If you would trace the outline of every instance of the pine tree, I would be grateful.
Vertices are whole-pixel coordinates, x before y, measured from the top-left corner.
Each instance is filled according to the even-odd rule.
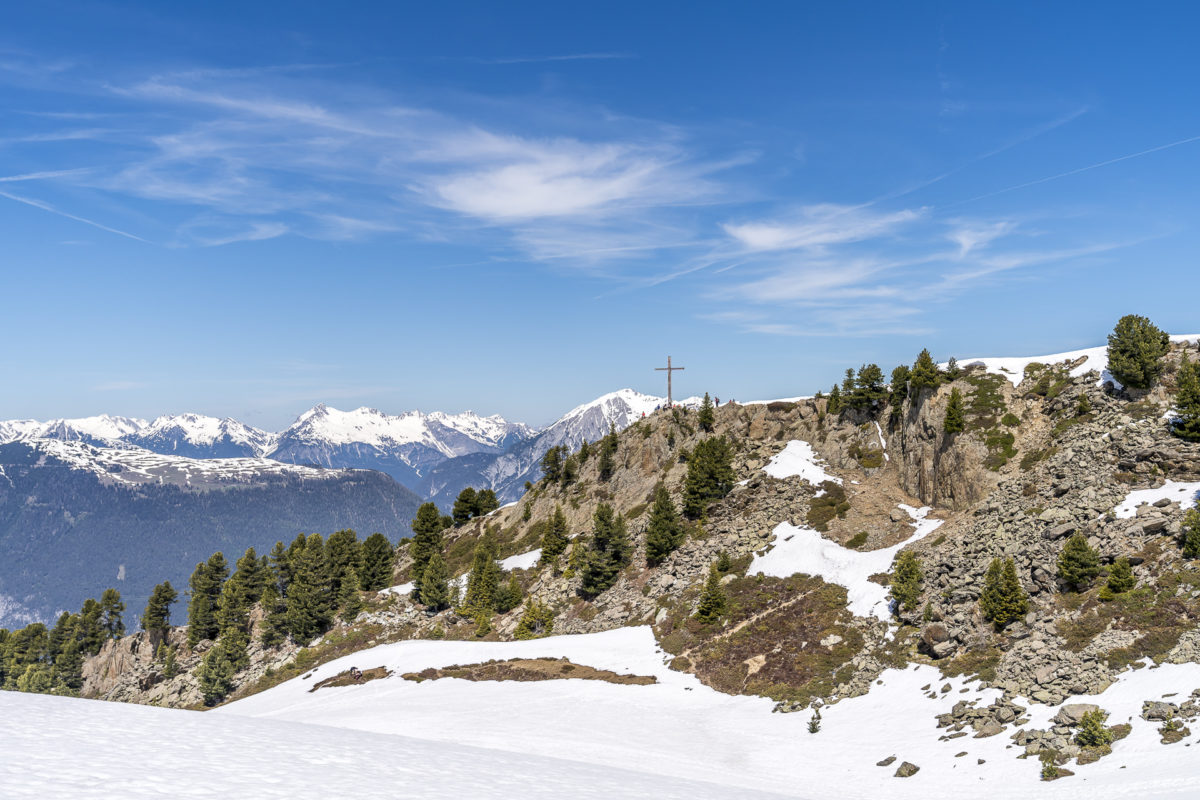
[[[475,498],[474,512],[478,516],[485,516],[500,507],[499,501],[493,489],[487,488],[477,492]]]
[[[697,421],[701,430],[705,432],[712,432],[715,420],[714,407],[710,395],[706,391],[699,412]]]
[[[874,411],[881,407],[889,394],[885,386],[883,372],[877,364],[866,364],[861,366],[854,381],[854,388],[848,399],[848,404],[857,410]]]
[[[951,356],[948,361],[946,370],[945,371],[946,378],[951,381],[956,380],[961,376],[962,372],[955,357]]]
[[[219,631],[219,625],[216,618],[217,607],[223,585],[228,575],[228,566],[221,552],[216,552],[207,561],[197,565],[189,582],[191,597],[189,603],[189,623],[188,644],[192,649],[202,640],[215,639]]]
[[[160,584],[156,585],[148,601],[142,617],[142,626],[151,636],[152,640],[160,641],[168,635],[170,627],[170,606],[178,599],[178,594],[168,580]]]
[[[719,619],[727,609],[728,601],[721,582],[721,575],[714,564],[710,566],[709,574],[702,592],[694,617],[702,623],[712,623]]]
[[[112,638],[117,638],[125,634],[125,626],[122,619],[122,615],[125,610],[125,605],[121,599],[120,593],[114,588],[104,589],[100,600],[101,612],[101,625],[107,637]]]
[[[1181,528],[1182,541],[1183,545],[1182,550],[1184,556],[1189,559],[1200,558],[1200,508],[1191,508],[1185,514]]]
[[[541,558],[543,562],[548,563],[554,560],[565,551],[569,540],[567,522],[561,506],[556,506],[555,512],[551,517],[543,537],[541,545],[542,549]]]
[[[580,464],[584,464],[590,456],[591,451],[591,447],[588,441],[585,439],[581,442],[578,454]]]
[[[176,660],[177,654],[176,648],[173,644],[164,647],[162,656],[163,666],[163,675],[164,679],[169,680],[173,679],[178,673]]]
[[[922,568],[919,560],[912,551],[904,550],[899,555],[890,581],[891,595],[896,602],[896,611],[910,611],[916,608],[921,596],[923,580]]]
[[[962,396],[958,388],[954,387],[951,392],[947,406],[943,426],[944,431],[949,434],[961,433],[965,426],[965,419]]]
[[[991,563],[985,577],[984,586],[980,601],[981,609],[985,617],[995,625],[997,629],[1002,629],[1012,622],[1024,616],[1028,609],[1028,597],[1018,578],[1014,561],[1010,558],[1003,560],[995,558]]]
[[[205,705],[213,706],[229,693],[233,686],[233,677],[236,673],[236,669],[222,648],[218,646],[211,649],[205,656],[201,664],[196,670],[196,674]]]
[[[461,526],[471,519],[475,512],[476,506],[476,490],[472,487],[466,487],[460,492],[455,501],[452,508],[452,516],[455,526]]]
[[[565,487],[575,482],[578,476],[579,468],[579,460],[577,456],[569,454],[563,462],[561,477],[561,484]]]
[[[684,485],[683,512],[689,519],[700,519],[710,503],[727,495],[734,485],[734,475],[731,464],[732,452],[728,441],[723,436],[705,439],[696,445],[688,461],[688,470]]]
[[[364,542],[362,548],[362,570],[360,574],[360,588],[368,592],[382,590],[390,585],[393,573],[394,551],[389,539],[381,533],[376,532],[371,534]]]
[[[509,581],[504,585],[500,586],[496,593],[494,606],[496,613],[505,614],[520,605],[524,598],[524,592],[516,576],[510,574]]]
[[[851,368],[847,368],[841,385],[841,389],[844,400],[849,404],[853,399],[856,388],[856,384],[855,371]]]
[[[291,576],[287,550],[281,541],[277,541],[269,556],[277,593],[281,595],[286,592]]]
[[[264,616],[260,632],[260,641],[264,647],[270,648],[282,642],[288,636],[287,621],[287,604],[274,585],[269,584],[264,590],[260,602],[262,606]]]
[[[941,380],[941,375],[928,350],[924,348],[919,355],[911,371],[909,378],[909,390],[919,395],[921,388],[934,388],[938,386]]]
[[[441,553],[443,546],[443,530],[442,519],[436,505],[430,501],[421,505],[412,523],[413,537],[409,547],[413,561],[410,571],[410,578],[414,585],[415,594],[419,597],[422,580],[422,572],[434,552]]]
[[[344,574],[338,597],[338,605],[340,609],[340,618],[347,623],[352,623],[363,609],[364,605],[359,587],[359,578],[354,568],[350,567]]]
[[[613,508],[606,503],[599,503],[593,517],[594,527],[588,550],[581,568],[581,579],[580,594],[589,599],[596,597],[614,584],[624,566],[629,563],[631,550],[624,520],[613,512]]]
[[[1090,587],[1100,571],[1098,553],[1088,545],[1086,538],[1081,533],[1076,533],[1068,539],[1058,559],[1058,577],[1076,591],[1083,591]]]
[[[1126,315],[1121,318],[1108,338],[1108,369],[1112,376],[1126,388],[1142,390],[1151,388],[1161,375],[1163,368],[1162,359],[1170,350],[1170,340],[1168,334],[1159,329],[1146,317],[1135,315]]]
[[[674,503],[665,487],[660,483],[655,492],[655,497],[648,524],[646,535],[646,560],[648,565],[657,566],[672,552],[682,544],[686,536],[686,531],[677,511]]]
[[[544,479],[550,483],[556,483],[561,479],[562,461],[562,452],[560,448],[556,446],[548,449],[541,459],[541,468]]]
[[[826,409],[828,414],[835,414],[839,413],[842,407],[842,399],[840,390],[837,384],[834,384],[831,389],[828,398]]]
[[[331,596],[324,542],[320,534],[310,534],[307,539],[295,562],[293,580],[288,592],[286,618],[288,629],[296,643],[305,644],[314,637],[328,629],[331,620],[335,598]]]
[[[1091,413],[1092,409],[1090,400],[1086,392],[1080,394],[1076,407],[1075,413],[1077,417],[1083,417]]]
[[[1130,562],[1127,557],[1120,557],[1114,563],[1107,580],[1105,588],[1112,595],[1117,595],[1128,591],[1136,585],[1136,580],[1133,574]]]
[[[354,589],[358,590],[358,576],[362,560],[362,544],[358,541],[356,532],[350,529],[344,529],[331,534],[326,542],[326,557],[332,597],[341,598],[343,582],[350,579],[350,573],[353,572]]]
[[[907,365],[901,365],[894,368],[891,374],[890,391],[888,402],[891,407],[891,424],[897,423],[900,418],[903,404],[907,396],[908,386],[911,370]]]
[[[548,605],[536,600],[531,600],[526,603],[526,607],[514,632],[514,638],[521,640],[539,638],[550,635],[553,629],[554,614]]]
[[[435,612],[450,607],[451,599],[448,570],[445,562],[440,552],[435,552],[428,561],[425,568],[423,580],[418,600],[430,610]]]
[[[597,466],[599,479],[602,481],[608,481],[612,476],[615,470],[615,458],[614,456],[615,448],[609,448],[608,446],[602,446]],[[605,445],[607,445],[607,436],[605,440]]]
[[[1171,430],[1177,437],[1190,442],[1200,442],[1200,363],[1192,363],[1185,354],[1179,369],[1177,383],[1177,391],[1174,399],[1176,414]]]
[[[249,624],[249,604],[245,587],[242,582],[231,578],[223,586],[218,605],[217,618],[220,629],[218,643],[218,647],[237,672],[248,666]]]
[[[1083,713],[1075,738],[1075,743],[1083,747],[1100,747],[1109,745],[1113,742],[1114,736],[1113,732],[1104,726],[1108,714],[1100,708]]]
[[[480,539],[475,547],[471,570],[468,576],[466,592],[461,607],[471,614],[483,611],[490,613],[495,610],[497,593],[502,572],[496,561],[496,545],[490,533]]]
[[[236,580],[242,585],[247,603],[251,606],[258,601],[269,576],[254,548],[250,546],[236,563],[236,570],[230,580]]]
[[[83,653],[94,655],[98,653],[103,645],[105,638],[105,632],[101,623],[102,610],[100,605],[94,598],[88,598],[82,605],[78,627],[78,635]]]

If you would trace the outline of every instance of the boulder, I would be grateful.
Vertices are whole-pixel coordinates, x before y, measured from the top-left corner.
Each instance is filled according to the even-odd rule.
[[[1075,726],[1079,725],[1084,715],[1099,710],[1099,706],[1087,703],[1073,703],[1063,705],[1052,721],[1061,725]]]

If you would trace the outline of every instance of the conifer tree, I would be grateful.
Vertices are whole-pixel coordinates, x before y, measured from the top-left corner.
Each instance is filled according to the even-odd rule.
[[[228,694],[233,687],[233,678],[236,672],[235,667],[221,647],[217,646],[212,648],[205,656],[201,664],[196,670],[199,686],[205,705],[213,706]]]
[[[155,586],[148,601],[142,617],[142,626],[151,636],[152,640],[161,640],[168,635],[170,627],[170,606],[178,599],[178,594],[168,580]]]
[[[581,581],[580,594],[586,598],[594,598],[612,586],[616,581],[621,571],[629,562],[631,549],[624,520],[613,512],[613,508],[606,503],[599,503],[593,517],[594,527],[588,550],[581,568]]]
[[[327,629],[332,618],[333,606],[335,598],[331,596],[324,542],[320,534],[311,534],[306,539],[304,547],[295,559],[293,580],[286,599],[287,603],[286,618],[288,630],[297,643],[304,644]]]
[[[435,552],[428,561],[425,568],[421,589],[418,600],[430,610],[436,612],[449,607],[451,599],[447,566],[440,552]]]
[[[591,447],[588,441],[585,439],[581,442],[578,454],[579,458],[579,462],[581,465],[585,463],[590,456],[591,451]]]
[[[834,384],[831,389],[828,397],[826,409],[828,414],[835,414],[839,413],[842,407],[842,399],[840,390],[838,385]]]
[[[696,445],[688,461],[688,470],[684,485],[683,506],[684,514],[691,519],[700,519],[710,503],[727,495],[734,485],[734,475],[731,464],[732,452],[728,441],[723,436],[707,438]]]
[[[911,371],[907,365],[899,365],[893,369],[891,374],[890,391],[888,402],[891,407],[891,423],[894,424],[899,421],[903,404],[907,397],[909,380]]]
[[[694,616],[699,621],[703,623],[712,623],[719,619],[727,609],[728,601],[721,582],[721,575],[714,563],[711,567]]]
[[[246,601],[248,605],[252,605],[258,601],[269,577],[268,572],[253,547],[249,547],[236,563],[236,570],[229,580],[235,580],[241,584],[244,591]]]
[[[539,638],[550,635],[553,629],[554,614],[548,605],[536,600],[531,600],[527,602],[517,627],[514,632],[514,638],[521,640]]]
[[[101,624],[107,638],[117,638],[124,635],[125,631],[122,615],[125,610],[125,605],[121,599],[120,593],[114,588],[104,589],[100,600],[101,612]]]
[[[495,597],[494,610],[500,614],[505,614],[520,605],[524,598],[524,592],[516,576],[510,573],[509,581],[498,588]]]
[[[274,584],[267,584],[260,599],[264,615],[260,633],[260,641],[264,647],[270,648],[282,642],[288,636],[287,621],[287,605]]]
[[[847,400],[850,406],[858,410],[875,411],[883,405],[889,394],[885,386],[883,373],[879,366],[872,363],[861,366],[854,380],[854,388]]]
[[[912,551],[904,550],[899,555],[896,561],[896,565],[891,577],[891,596],[896,602],[896,611],[909,611],[916,608],[919,602],[922,590],[923,578],[921,563]]]
[[[1090,587],[1100,571],[1098,553],[1088,545],[1086,538],[1081,533],[1076,533],[1068,539],[1058,559],[1058,577],[1076,591],[1083,591]]]
[[[281,595],[286,592],[291,574],[287,550],[281,541],[277,541],[270,554],[269,559],[277,593]]]
[[[578,476],[579,466],[579,459],[574,455],[568,455],[563,462],[561,477],[561,484],[565,487],[575,482]]]
[[[941,375],[928,350],[923,348],[910,372],[909,381],[909,387],[911,392],[919,393],[922,388],[933,388],[939,385],[941,379]]]
[[[384,534],[377,532],[371,534],[364,542],[362,548],[362,570],[360,574],[360,589],[370,592],[382,590],[390,585],[393,572],[394,552],[392,545]]]
[[[163,662],[163,677],[167,680],[173,679],[178,673],[176,660],[177,654],[175,645],[167,645],[163,650],[162,660]]]
[[[216,552],[206,562],[198,563],[189,581],[191,597],[189,603],[189,619],[188,646],[194,648],[198,642],[207,639],[215,639],[219,631],[219,626],[216,617],[217,606],[223,585],[228,575],[228,566],[221,552]]]
[[[359,576],[352,565],[344,574],[338,597],[338,605],[340,609],[340,618],[347,623],[352,623],[363,609],[364,605],[359,588]]]
[[[326,542],[326,556],[331,592],[335,598],[341,598],[343,584],[353,571],[354,589],[357,590],[358,577],[362,556],[362,547],[354,530],[346,529],[331,534]]]
[[[441,553],[443,546],[443,530],[442,519],[436,505],[430,501],[421,505],[412,523],[413,537],[409,547],[413,561],[410,571],[410,577],[414,585],[415,594],[419,597],[422,580],[422,572],[434,552]]]
[[[715,416],[713,404],[710,395],[706,391],[699,412],[697,420],[700,429],[705,432],[712,432],[715,420]]]
[[[496,545],[490,533],[480,539],[475,548],[471,570],[468,576],[466,591],[461,607],[469,613],[488,612],[489,616],[495,609],[497,592],[500,587],[501,570],[496,561]]]
[[[78,627],[78,635],[83,653],[94,655],[99,652],[105,639],[103,627],[101,623],[102,610],[100,605],[94,598],[88,598],[82,605]]]
[[[558,482],[561,478],[562,462],[562,452],[560,448],[556,446],[548,449],[541,459],[541,468],[543,476],[547,482],[552,483]]]
[[[1100,747],[1112,744],[1114,736],[1112,731],[1105,727],[1107,713],[1100,708],[1083,713],[1075,738],[1076,743],[1083,747]]]
[[[567,522],[561,506],[556,506],[555,512],[551,517],[543,537],[541,545],[542,549],[541,558],[543,562],[548,563],[554,560],[565,551],[569,540]]]
[[[1004,559],[994,558],[991,563],[985,577],[984,587],[980,601],[981,609],[985,617],[995,625],[997,629],[1002,629],[1012,622],[1024,616],[1028,609],[1028,597],[1018,578],[1013,558]]]
[[[1086,392],[1080,393],[1075,412],[1077,417],[1082,417],[1091,413],[1092,409],[1090,400]]]
[[[476,494],[474,511],[477,516],[485,516],[501,506],[494,490],[490,488],[480,490]]]
[[[855,371],[851,368],[847,368],[841,386],[842,395],[847,404],[852,401],[856,387]]]
[[[1172,428],[1174,435],[1188,442],[1200,442],[1200,362],[1191,362],[1185,352],[1184,357],[1178,372],[1177,391],[1174,400],[1176,415]]]
[[[1170,342],[1168,334],[1159,329],[1146,317],[1135,315],[1126,315],[1121,318],[1108,338],[1108,369],[1112,376],[1126,388],[1142,390],[1151,388],[1161,375],[1163,367],[1162,360],[1169,350]]]
[[[600,481],[607,481],[617,469],[617,462],[613,455],[616,451],[616,447],[608,447],[608,438],[605,436],[604,445],[600,447],[600,461],[596,462],[596,470],[600,475]]]
[[[961,433],[965,426],[965,419],[962,396],[958,388],[954,387],[951,392],[947,406],[943,426],[944,431],[949,434]]]
[[[1184,556],[1189,559],[1200,558],[1200,508],[1191,508],[1185,514],[1181,528],[1182,541],[1183,545],[1182,550]]]
[[[1129,559],[1125,557],[1119,557],[1114,563],[1110,571],[1105,587],[1111,595],[1117,595],[1128,591],[1134,587],[1136,582]]]
[[[218,643],[218,647],[233,667],[235,672],[245,668],[248,664],[249,626],[249,604],[245,587],[243,582],[231,578],[223,586],[218,605],[217,618],[220,629]]]
[[[946,378],[951,381],[956,380],[961,376],[962,372],[955,357],[951,356],[948,361],[946,370],[945,371]]]
[[[665,487],[660,483],[656,489],[646,534],[646,559],[649,566],[657,566],[672,552],[682,544],[686,536],[686,531],[677,511],[674,503]]]
[[[452,517],[455,525],[460,526],[469,521],[474,514],[476,509],[476,490],[472,487],[466,487],[460,492],[455,501],[452,508]]]

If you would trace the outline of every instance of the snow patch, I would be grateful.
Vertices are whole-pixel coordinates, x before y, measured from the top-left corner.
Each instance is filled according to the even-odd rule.
[[[1120,519],[1135,517],[1139,505],[1150,504],[1162,499],[1168,499],[1178,504],[1185,510],[1200,503],[1200,482],[1178,482],[1168,480],[1159,488],[1130,491],[1122,503],[1114,509],[1115,516]]]
[[[819,531],[806,527],[783,522],[774,529],[776,539],[773,547],[764,555],[755,557],[748,569],[747,574],[762,573],[767,576],[784,577],[799,573],[812,575],[847,588],[848,609],[857,616],[873,616],[884,621],[891,619],[887,587],[869,581],[871,575],[888,572],[897,553],[905,546],[923,538],[942,524],[942,520],[927,518],[930,507],[916,508],[901,504],[901,508],[913,519],[914,532],[908,539],[892,547],[862,552],[846,548],[823,537]]]
[[[528,569],[536,565],[541,556],[542,550],[543,549],[539,548],[525,553],[508,557],[498,563],[503,570]]]
[[[826,480],[841,484],[843,480],[826,472],[824,463],[809,443],[801,440],[790,440],[781,452],[771,458],[769,463],[763,469],[769,476],[780,479],[797,476],[816,487]]]

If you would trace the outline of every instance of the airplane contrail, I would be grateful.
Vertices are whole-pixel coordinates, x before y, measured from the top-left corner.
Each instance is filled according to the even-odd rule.
[[[0,196],[21,203],[95,227],[99,229],[144,243],[150,243],[146,240],[130,233],[113,228],[91,220],[62,211],[43,202],[0,191]]]

